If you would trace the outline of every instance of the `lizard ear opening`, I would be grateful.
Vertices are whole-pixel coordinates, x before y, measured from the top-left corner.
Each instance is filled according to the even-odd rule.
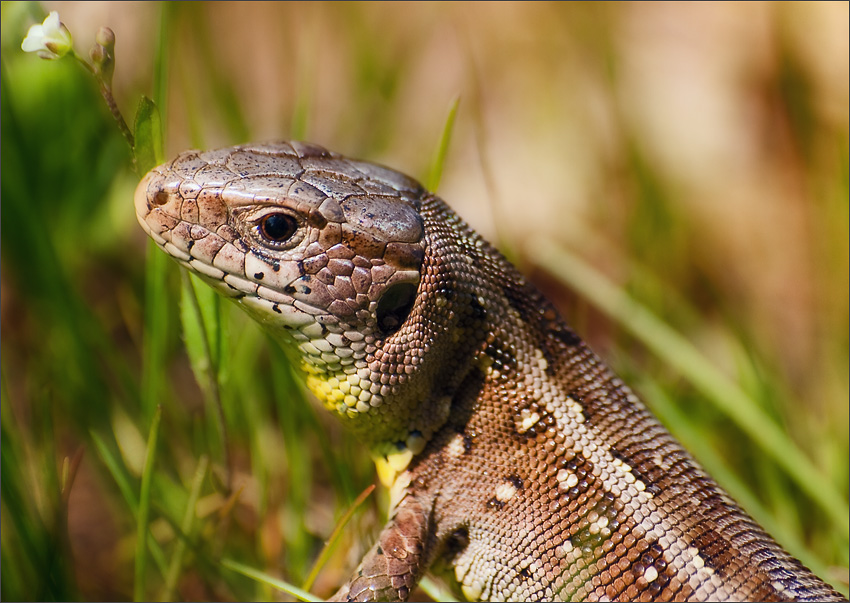
[[[407,318],[413,307],[416,295],[417,287],[411,283],[398,283],[389,287],[378,302],[376,313],[378,327],[384,337],[388,336],[397,331]]]

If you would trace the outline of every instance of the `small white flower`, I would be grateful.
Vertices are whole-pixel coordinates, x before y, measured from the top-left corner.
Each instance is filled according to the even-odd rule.
[[[44,59],[58,59],[67,54],[72,49],[72,36],[64,24],[60,22],[58,12],[52,10],[41,25],[32,25],[21,46],[25,52],[37,52],[38,56]]]

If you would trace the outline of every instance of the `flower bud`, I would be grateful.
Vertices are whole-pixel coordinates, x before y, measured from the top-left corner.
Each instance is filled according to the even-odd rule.
[[[105,27],[101,27],[96,36],[96,43],[90,51],[90,57],[95,71],[107,86],[111,86],[112,78],[114,70],[114,54],[115,36],[111,29]]]
[[[100,27],[96,36],[96,43],[101,46],[105,47],[107,51],[111,54],[114,48],[115,42],[115,34],[109,27]]]

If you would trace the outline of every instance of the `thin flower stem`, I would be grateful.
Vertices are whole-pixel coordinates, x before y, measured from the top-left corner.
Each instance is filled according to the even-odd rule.
[[[80,56],[72,49],[69,54],[80,64],[95,77],[100,85],[100,91],[108,107],[110,112],[117,123],[119,128],[130,146],[131,152],[135,147],[135,141],[134,136],[127,124],[117,105],[110,85],[104,79],[97,69],[96,69],[87,61]]]
[[[130,146],[132,151],[135,147],[135,140],[133,134],[124,119],[118,107],[113,95],[111,88],[105,82],[101,81],[100,91],[110,111],[118,124],[119,128]]]

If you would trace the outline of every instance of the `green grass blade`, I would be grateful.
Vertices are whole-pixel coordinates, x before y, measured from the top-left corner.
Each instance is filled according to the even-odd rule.
[[[46,470],[40,473],[43,483],[33,479],[33,473],[23,470],[33,459],[34,454],[53,460],[56,450],[50,449],[37,453],[37,436],[26,433],[12,411],[4,366],[3,372],[0,429],[0,500],[3,528],[0,532],[0,556],[3,567],[15,569],[6,574],[0,585],[0,594],[3,600],[66,600],[77,597],[72,576],[68,567],[66,504],[59,507],[58,482],[51,464],[40,463]],[[43,427],[50,428],[50,422]]]
[[[200,459],[192,481],[190,493],[185,512],[180,528],[182,533],[188,536],[191,532],[196,515],[196,506],[209,463],[208,457],[204,455]],[[173,597],[182,566],[187,544],[184,539],[179,539],[176,544],[166,576],[165,590],[162,599],[164,601],[172,601]]]
[[[282,580],[272,577],[265,573],[228,558],[221,559],[222,566],[252,579],[256,581],[292,595],[302,601],[309,602],[318,602],[323,600],[303,590]]]
[[[139,510],[137,520],[137,534],[134,581],[134,601],[146,601],[145,591],[146,579],[146,542],[149,518],[151,493],[151,484],[155,461],[159,427],[161,416],[161,407],[158,407],[153,417],[149,434],[145,462],[142,476],[139,500]]]
[[[432,192],[436,192],[440,183],[444,166],[450,143],[460,99],[458,95],[453,100],[446,118],[438,147],[434,155],[425,184],[426,188]]]
[[[453,593],[442,584],[432,579],[426,575],[420,581],[418,585],[433,601],[438,601],[446,603],[451,603],[459,601],[455,597]]]
[[[157,42],[153,65],[153,102],[158,109],[161,124],[167,123],[168,97],[169,54],[168,49],[174,9],[172,3],[164,2],[159,5],[160,12],[159,27],[157,34]],[[161,128],[159,153],[163,154],[164,144],[164,132]]]
[[[221,394],[220,373],[223,345],[223,317],[221,296],[195,275],[183,272],[183,282],[180,309],[180,316],[187,350],[195,378],[203,391],[215,423],[215,436],[212,441],[218,443],[218,452],[228,468],[228,489],[230,488],[231,466],[228,450],[228,437]]]
[[[90,431],[90,435],[100,457],[106,466],[109,472],[115,481],[128,506],[135,517],[138,512],[138,501],[133,490],[126,472],[122,469],[121,464],[100,435],[94,431]]]
[[[161,117],[157,106],[148,98],[142,95],[136,114],[134,126],[135,145],[133,149],[137,172],[140,177],[147,173],[151,169],[163,162],[163,145]]]
[[[528,250],[535,261],[628,330],[659,357],[685,377],[722,412],[731,419],[779,465],[809,497],[823,509],[845,537],[850,533],[850,522],[847,503],[820,471],[799,448],[761,408],[742,389],[708,361],[693,344],[624,292],[596,270],[552,240],[543,238],[529,244]]]
[[[115,481],[133,516],[137,521],[139,506],[138,501],[130,483],[130,479],[115,455],[100,435],[90,430],[90,435],[100,458]],[[163,576],[165,576],[167,565],[163,551],[152,535],[148,533],[148,547],[150,554]]]
[[[173,327],[170,317],[170,297],[167,291],[168,271],[173,269],[169,259],[152,240],[147,243],[147,260],[145,266],[145,298],[143,332],[141,398],[141,408],[144,425],[149,425],[157,405],[162,403],[165,389],[163,384],[168,371],[167,349],[169,338],[169,329]]]
[[[362,492],[347,510],[337,523],[326,544],[313,567],[303,586],[304,590],[309,591],[320,571],[327,561],[335,548],[343,529],[359,506],[363,504],[367,498],[375,490],[375,485],[371,484]]]

